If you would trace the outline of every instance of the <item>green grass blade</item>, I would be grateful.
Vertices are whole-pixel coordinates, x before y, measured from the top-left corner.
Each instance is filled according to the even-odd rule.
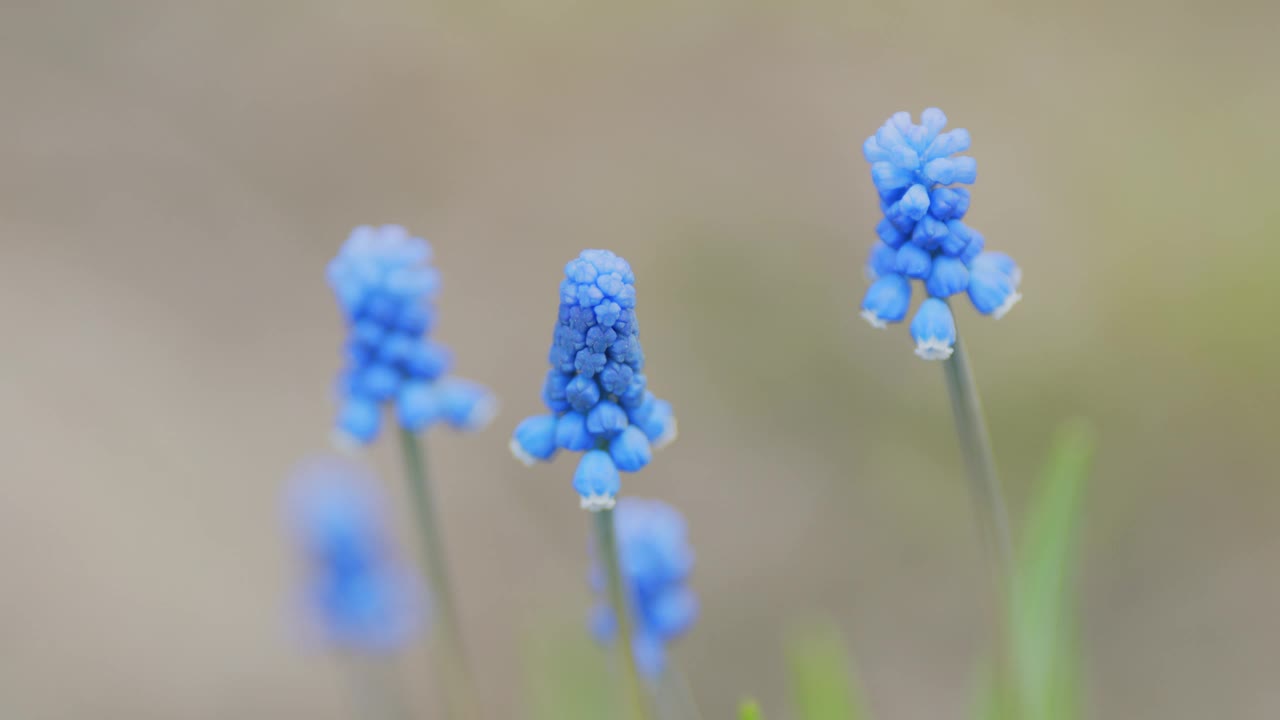
[[[830,627],[810,630],[793,636],[788,645],[788,663],[794,704],[800,720],[863,720],[868,717],[863,708],[863,701],[854,681],[851,664],[846,654],[838,631]]]
[[[601,650],[593,645],[588,634],[580,624],[545,622],[536,625],[534,630],[526,635],[524,646],[524,664],[530,712],[528,717],[538,720],[608,720],[618,717],[616,680],[613,676]]]
[[[758,704],[752,700],[744,700],[740,706],[738,716],[739,720],[763,720],[763,715]]]
[[[1076,559],[1076,541],[1082,518],[1083,496],[1094,453],[1094,439],[1090,427],[1080,420],[1064,424],[1057,432],[1050,457],[1039,483],[1038,494],[1033,502],[1026,525],[1015,581],[1014,603],[1011,609],[1011,640],[1024,716],[1029,720],[1074,720],[1079,707],[1078,655],[1073,587]]]

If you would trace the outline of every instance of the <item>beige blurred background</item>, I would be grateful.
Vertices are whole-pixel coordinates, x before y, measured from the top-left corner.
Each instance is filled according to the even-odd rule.
[[[1090,494],[1080,590],[1090,714],[1099,718],[1272,718],[1280,716],[1280,465],[1276,453],[1280,159],[1280,6],[1255,0],[1049,4],[901,2],[590,2],[575,0],[80,2],[0,2],[0,562],[0,717],[20,719],[346,718],[344,681],[330,657],[301,649],[286,621],[293,559],[278,526],[279,485],[296,458],[325,446],[341,327],[321,271],[353,224],[399,222],[432,240],[446,280],[438,337],[455,348],[463,373],[491,384],[505,403],[496,425],[477,437],[439,433],[430,441],[467,628],[495,717],[522,718],[525,649],[534,627],[576,627],[590,601],[584,579],[586,522],[569,487],[570,461],[526,471],[505,451],[510,428],[536,409],[562,264],[583,247],[610,247],[635,265],[651,385],[675,403],[683,435],[625,490],[671,500],[690,516],[705,616],[678,650],[708,718],[726,718],[741,694],[756,694],[780,718],[786,691],[780,639],[791,620],[832,616],[847,635],[877,716],[900,720],[962,717],[982,640],[982,574],[939,367],[913,359],[905,327],[875,333],[856,316],[877,211],[860,144],[891,112],[937,105],[973,134],[980,168],[971,223],[1025,267],[1025,301],[1000,323],[961,312],[1015,511],[1023,508],[1055,424],[1074,415],[1095,420],[1102,444]],[[405,669],[422,703],[434,695],[420,650]],[[393,449],[381,446],[374,458],[399,493]]]

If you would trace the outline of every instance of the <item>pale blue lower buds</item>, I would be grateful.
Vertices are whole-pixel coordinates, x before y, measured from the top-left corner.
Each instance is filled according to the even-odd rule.
[[[434,387],[438,397],[441,418],[452,427],[459,430],[472,431],[483,429],[497,415],[498,407],[496,398],[483,385],[456,377],[450,377],[436,383]]]
[[[999,319],[1005,315],[1022,297],[1017,291],[1017,285],[1021,278],[1021,272],[1008,256],[996,253],[983,253],[974,260],[971,268],[968,292],[971,302],[980,313]]]
[[[580,496],[580,504],[583,509],[594,511],[614,508],[616,496],[620,488],[620,477],[618,468],[609,454],[601,450],[592,450],[583,454],[573,478],[573,486]]]
[[[896,260],[896,267],[898,272],[910,278],[924,279],[928,277],[931,268],[932,258],[929,251],[914,243],[909,243],[901,246],[898,250]]]
[[[403,427],[416,432],[432,425],[442,418],[442,408],[439,395],[432,384],[424,382],[416,382],[405,385],[400,393],[396,404],[399,421]]]
[[[340,409],[336,424],[337,438],[343,439],[348,438],[359,444],[367,444],[376,438],[381,426],[381,415],[378,403],[355,396],[350,396],[345,399]]]
[[[618,469],[624,472],[637,472],[649,463],[652,458],[652,450],[649,438],[641,429],[635,426],[629,426],[616,437],[611,440],[609,446],[609,453]]]
[[[601,401],[590,412],[587,417],[587,431],[593,435],[611,438],[627,427],[628,423],[627,415],[619,404],[607,401]]]
[[[956,337],[956,329],[952,312],[946,303],[936,298],[928,298],[922,303],[910,325],[910,332],[916,343],[915,354],[926,360],[945,360],[953,354]]]
[[[869,255],[866,270],[867,278],[873,282],[883,276],[896,273],[896,250],[882,242],[877,242],[873,247]]]
[[[926,289],[931,296],[938,298],[945,298],[964,291],[969,285],[969,270],[959,258],[942,255],[934,259],[930,275],[926,282]]]
[[[649,410],[637,424],[649,440],[654,449],[662,449],[677,438],[677,424],[671,404],[664,400],[654,400]]]
[[[476,383],[461,379],[450,377],[434,383],[414,382],[404,385],[397,399],[397,410],[399,422],[404,428],[417,432],[425,429],[437,422],[444,422],[456,429],[470,431],[482,429],[491,421],[497,411],[497,402],[486,388]]]
[[[558,447],[567,450],[577,452],[585,451],[594,447],[595,441],[587,427],[587,417],[575,411],[571,411],[561,416],[557,424],[555,439]]]
[[[887,274],[882,276],[872,284],[863,299],[861,316],[874,327],[883,329],[890,323],[901,322],[905,317],[910,304],[911,292],[910,282],[903,276],[896,274]]]
[[[533,466],[537,461],[549,461],[558,448],[556,440],[557,418],[550,415],[533,416],[526,419],[517,426],[510,444],[510,449],[514,456],[527,466]]]

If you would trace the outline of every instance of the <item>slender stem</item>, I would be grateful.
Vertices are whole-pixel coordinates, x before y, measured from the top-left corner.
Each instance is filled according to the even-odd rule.
[[[976,384],[963,346],[957,336],[952,356],[943,363],[955,422],[970,482],[972,494],[981,527],[993,565],[993,578],[1002,597],[1007,590],[1013,565],[1013,554],[1007,511],[995,466],[994,458]]]
[[[354,716],[360,720],[407,720],[409,716],[402,687],[396,674],[396,667],[392,659],[361,653],[342,653],[341,658],[349,676],[352,688]]]
[[[414,431],[400,428],[401,447],[419,533],[421,549],[420,555],[431,590],[443,655],[437,659],[442,681],[441,691],[445,696],[450,709],[450,716],[456,720],[474,720],[480,717],[478,700],[460,634],[460,627],[455,609],[445,554],[429,482],[424,443]]]
[[[1014,689],[1007,624],[1012,591],[1013,551],[1006,506],[997,473],[988,433],[975,380],[963,346],[957,336],[952,356],[943,363],[956,427],[969,480],[971,497],[983,539],[990,572],[991,592],[990,605],[995,669],[1000,703],[1006,708],[1009,695]]]
[[[618,640],[617,644],[623,665],[623,690],[628,716],[634,720],[648,720],[650,716],[635,662],[630,614],[625,593],[617,548],[613,509],[606,509],[593,512],[596,546],[600,561],[605,568],[608,596],[616,621]]]

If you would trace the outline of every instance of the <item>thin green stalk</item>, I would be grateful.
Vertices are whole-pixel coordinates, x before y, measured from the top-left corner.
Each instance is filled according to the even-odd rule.
[[[955,422],[970,483],[970,489],[991,561],[996,588],[1003,597],[1008,588],[1013,569],[1013,552],[1007,511],[996,469],[987,429],[975,381],[962,343],[957,336],[952,356],[943,363]]]
[[[1010,694],[1016,687],[1011,659],[1007,625],[1013,587],[1013,549],[1006,506],[996,470],[994,458],[976,384],[965,350],[957,334],[953,355],[943,363],[953,414],[970,485],[970,492],[990,571],[991,595],[989,599],[993,637],[991,649],[999,692],[997,700],[1003,708],[1009,708]]]
[[[649,720],[650,715],[635,662],[631,621],[618,555],[615,532],[614,513],[612,508],[593,512],[596,547],[600,561],[605,568],[608,596],[616,621],[618,640],[617,644],[623,667],[623,694],[628,716],[633,720]]]
[[[400,436],[402,453],[413,505],[417,518],[421,549],[420,555],[431,590],[434,612],[443,653],[436,661],[441,673],[441,692],[445,695],[451,717],[457,720],[475,720],[481,717],[475,687],[461,640],[459,622],[456,614],[444,549],[429,483],[424,443],[415,432],[401,427]]]

